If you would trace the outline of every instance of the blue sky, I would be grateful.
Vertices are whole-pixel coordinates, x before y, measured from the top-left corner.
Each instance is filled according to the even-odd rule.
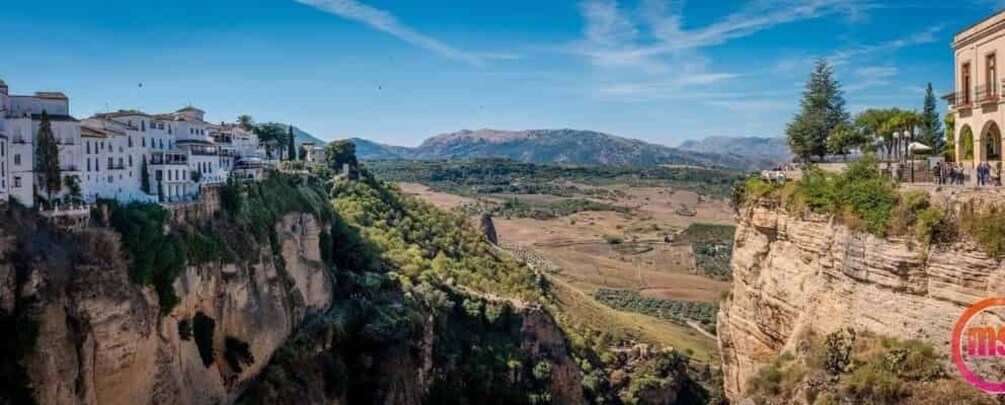
[[[463,129],[491,128],[502,129],[561,128],[592,129],[669,145],[712,135],[747,136],[782,136],[785,124],[796,111],[802,87],[815,57],[829,57],[835,64],[852,113],[870,107],[921,108],[924,86],[931,81],[940,94],[951,90],[953,33],[993,13],[1004,2],[993,0],[922,1],[822,0],[681,1],[677,0],[511,0],[504,2],[470,1],[310,0],[106,1],[50,0],[6,2],[0,12],[4,48],[0,74],[15,94],[57,89],[70,95],[73,113],[80,118],[107,109],[136,108],[153,112],[170,111],[191,103],[206,110],[211,121],[231,120],[244,112],[260,120],[288,121],[324,139],[363,137],[387,143],[412,146],[431,135]]]

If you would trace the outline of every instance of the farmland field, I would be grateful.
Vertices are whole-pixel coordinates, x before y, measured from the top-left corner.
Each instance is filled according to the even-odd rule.
[[[475,179],[466,178],[458,183],[430,182],[404,182],[399,184],[404,192],[415,195],[443,209],[464,213],[474,218],[485,212],[492,214],[500,245],[538,268],[556,285],[561,285],[573,308],[589,312],[591,317],[600,318],[633,339],[688,349],[708,356],[716,352],[714,341],[706,334],[714,332],[714,310],[730,286],[728,263],[732,245],[732,211],[724,198],[699,194],[692,182],[686,188],[653,187],[661,181],[654,178],[639,186],[574,179],[523,183],[509,188],[500,180],[491,187],[480,187]],[[534,184],[533,193],[528,193],[529,184]],[[698,325],[705,333],[694,330]]]

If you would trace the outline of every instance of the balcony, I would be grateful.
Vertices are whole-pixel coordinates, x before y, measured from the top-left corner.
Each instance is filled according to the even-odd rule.
[[[993,83],[991,84],[977,85],[975,93],[976,102],[981,105],[999,102],[1000,97],[997,85]]]
[[[950,108],[951,109],[970,108],[973,101],[971,95],[967,92],[952,92],[954,93],[949,93],[942,96],[943,99],[946,100]]]

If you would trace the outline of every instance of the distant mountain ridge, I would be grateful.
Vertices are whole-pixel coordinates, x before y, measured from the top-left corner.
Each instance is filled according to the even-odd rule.
[[[590,165],[644,166],[665,165],[687,165],[744,169],[757,169],[772,165],[774,160],[755,156],[748,156],[732,153],[708,153],[669,147],[594,131],[566,129],[509,131],[484,129],[480,130],[465,130],[431,137],[414,148],[385,145],[363,139],[354,139],[357,146],[357,154],[360,158],[372,160],[407,159],[435,160],[497,157],[532,163],[560,163]]]
[[[787,143],[786,139],[777,137],[742,137],[713,136],[700,140],[688,140],[679,145],[678,148],[702,153],[719,154],[727,154],[767,159],[780,163],[789,160],[791,156],[791,152]]]

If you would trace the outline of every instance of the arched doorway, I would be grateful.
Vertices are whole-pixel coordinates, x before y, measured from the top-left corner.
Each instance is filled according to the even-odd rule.
[[[980,161],[990,161],[995,162],[1001,160],[1002,144],[1000,129],[994,121],[989,121],[985,125],[980,137],[982,148],[980,159]]]
[[[956,159],[958,163],[965,163],[972,162],[974,158],[974,138],[973,133],[969,125],[963,125],[960,129],[956,141]]]

